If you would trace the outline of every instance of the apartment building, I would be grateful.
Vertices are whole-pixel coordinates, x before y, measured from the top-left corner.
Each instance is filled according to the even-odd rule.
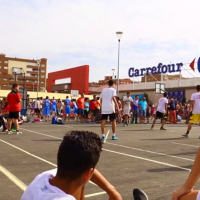
[[[37,84],[39,81],[39,91],[45,91],[46,89],[46,78],[47,64],[47,60],[48,59],[44,58],[39,59],[40,63],[38,64],[37,60],[33,59],[27,59],[7,57],[6,56],[5,54],[0,54],[0,89],[5,90],[10,90],[11,86],[16,82],[17,83],[21,86],[25,85],[26,90],[31,91],[37,91]],[[24,75],[17,75],[13,73],[13,69],[18,69],[22,71]]]

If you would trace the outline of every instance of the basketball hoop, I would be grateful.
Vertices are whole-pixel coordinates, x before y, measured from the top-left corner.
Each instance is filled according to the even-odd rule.
[[[18,76],[23,74],[23,68],[13,67],[12,70],[12,75],[15,82],[17,81]]]

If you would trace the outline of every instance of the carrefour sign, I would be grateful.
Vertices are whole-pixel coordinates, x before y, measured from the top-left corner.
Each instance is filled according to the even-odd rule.
[[[152,75],[155,74],[164,74],[169,73],[180,72],[181,70],[182,65],[183,67],[183,63],[172,64],[164,65],[161,63],[159,63],[157,67],[153,66],[155,67],[142,68],[140,69],[130,68],[128,71],[129,78],[130,77],[136,77],[152,74]]]

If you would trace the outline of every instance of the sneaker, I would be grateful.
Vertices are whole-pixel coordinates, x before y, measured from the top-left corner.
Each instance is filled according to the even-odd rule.
[[[126,127],[128,125],[125,124],[122,126]]]
[[[167,130],[165,128],[161,127],[160,130]]]
[[[102,136],[101,141],[105,142],[103,141],[105,141],[105,136]]]
[[[2,132],[7,132],[8,130],[7,129],[3,129]]]
[[[12,134],[13,132],[12,131],[8,131],[7,134]]]
[[[23,133],[19,131],[16,131],[17,136],[18,135],[21,135]]]
[[[4,129],[3,128],[3,126],[0,126],[0,130]]]
[[[188,134],[186,133],[182,135],[183,137],[188,138]]]
[[[133,196],[134,200],[148,200],[148,198],[144,191],[140,190],[142,189],[135,188],[133,191]]]
[[[112,140],[118,140],[118,138],[116,136],[112,136]]]

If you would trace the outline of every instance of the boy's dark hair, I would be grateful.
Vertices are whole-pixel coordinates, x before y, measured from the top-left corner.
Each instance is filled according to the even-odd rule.
[[[163,96],[166,97],[168,96],[168,93],[166,92],[164,92]]]
[[[197,85],[196,88],[197,91],[200,91],[200,85]]]
[[[19,86],[19,85],[15,83],[12,85],[12,89],[14,89]]]
[[[137,95],[136,95],[135,98],[139,96]]]
[[[66,96],[66,99],[70,98],[68,97],[70,96]]]
[[[109,87],[110,86],[113,86],[114,84],[114,82],[111,78],[108,82]]]
[[[40,100],[39,96],[38,98],[37,96],[37,100]]]
[[[128,90],[127,95],[130,94],[130,90],[129,92]]]
[[[100,138],[96,133],[85,131],[71,131],[65,135],[61,144],[60,145],[57,156],[57,162],[58,167],[57,174],[58,177],[63,179],[67,179],[70,181],[78,179],[81,175],[89,169],[91,168],[95,168],[95,167],[99,160],[101,151],[102,151],[102,142]]]

